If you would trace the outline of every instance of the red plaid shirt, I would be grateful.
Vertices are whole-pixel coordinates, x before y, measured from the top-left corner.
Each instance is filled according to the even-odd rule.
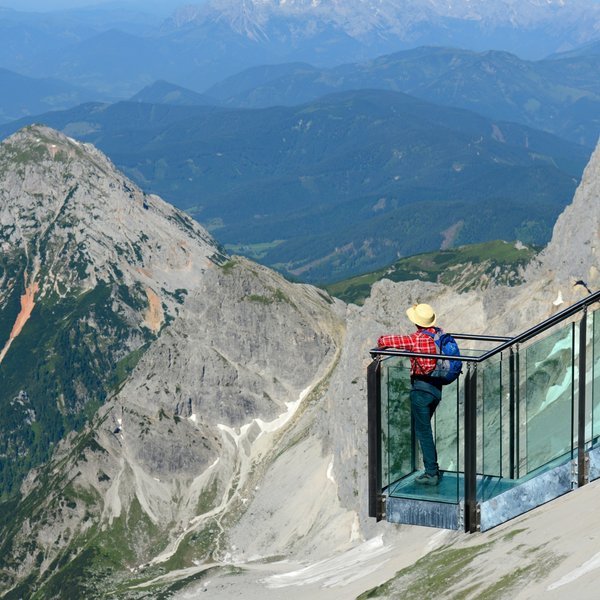
[[[377,344],[379,348],[396,348],[413,352],[426,353],[434,354],[438,352],[436,346],[434,339],[418,330],[411,334],[402,336],[396,335],[384,335],[379,338]],[[410,359],[411,363],[411,375],[425,375],[433,371],[436,365],[436,359],[430,358],[417,357]],[[435,334],[436,330],[432,327],[426,330]]]

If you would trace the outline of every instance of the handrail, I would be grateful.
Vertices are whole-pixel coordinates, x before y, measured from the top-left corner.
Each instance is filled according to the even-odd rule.
[[[473,356],[451,355],[414,352],[393,348],[379,349],[381,348],[370,349],[371,358],[374,358],[379,355],[388,356],[416,357],[423,358],[447,358],[455,360],[460,360],[466,362],[480,362],[480,356]]]
[[[457,339],[462,339],[478,341],[508,341],[514,338],[507,336],[497,336],[477,334],[451,333],[452,336]]]
[[[504,342],[499,345],[478,356],[454,356],[439,354],[410,352],[406,350],[391,348],[384,349],[376,348],[369,350],[372,358],[378,355],[429,358],[446,358],[468,362],[479,363],[517,344],[522,343],[543,332],[596,302],[600,301],[600,289],[567,308],[514,337],[492,336],[473,334],[451,334],[458,339],[467,339],[479,341],[499,341]]]
[[[544,321],[523,332],[515,337],[509,342],[489,351],[481,356],[480,359],[482,361],[516,344],[522,343],[543,332],[596,302],[600,301],[600,290],[591,294],[587,297],[556,314],[550,317]]]

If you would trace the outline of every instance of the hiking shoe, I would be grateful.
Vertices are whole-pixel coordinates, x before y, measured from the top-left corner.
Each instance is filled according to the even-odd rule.
[[[441,479],[441,474],[431,475],[425,472],[415,478],[415,483],[420,485],[437,486]]]

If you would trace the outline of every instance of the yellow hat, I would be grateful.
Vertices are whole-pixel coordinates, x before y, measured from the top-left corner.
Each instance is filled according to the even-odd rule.
[[[407,309],[406,313],[409,319],[416,325],[426,328],[433,326],[436,321],[436,316],[432,307],[427,304],[414,304],[411,308]]]

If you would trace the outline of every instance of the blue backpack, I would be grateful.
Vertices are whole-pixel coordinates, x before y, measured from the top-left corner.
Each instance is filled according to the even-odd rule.
[[[453,359],[437,359],[435,367],[433,371],[427,374],[427,376],[435,379],[437,383],[444,385],[451,383],[456,380],[462,371],[462,361]],[[423,329],[421,332],[433,338],[436,345],[437,353],[449,356],[460,356],[460,351],[454,338],[449,334],[445,333],[438,328],[435,328],[436,332],[435,334]]]

